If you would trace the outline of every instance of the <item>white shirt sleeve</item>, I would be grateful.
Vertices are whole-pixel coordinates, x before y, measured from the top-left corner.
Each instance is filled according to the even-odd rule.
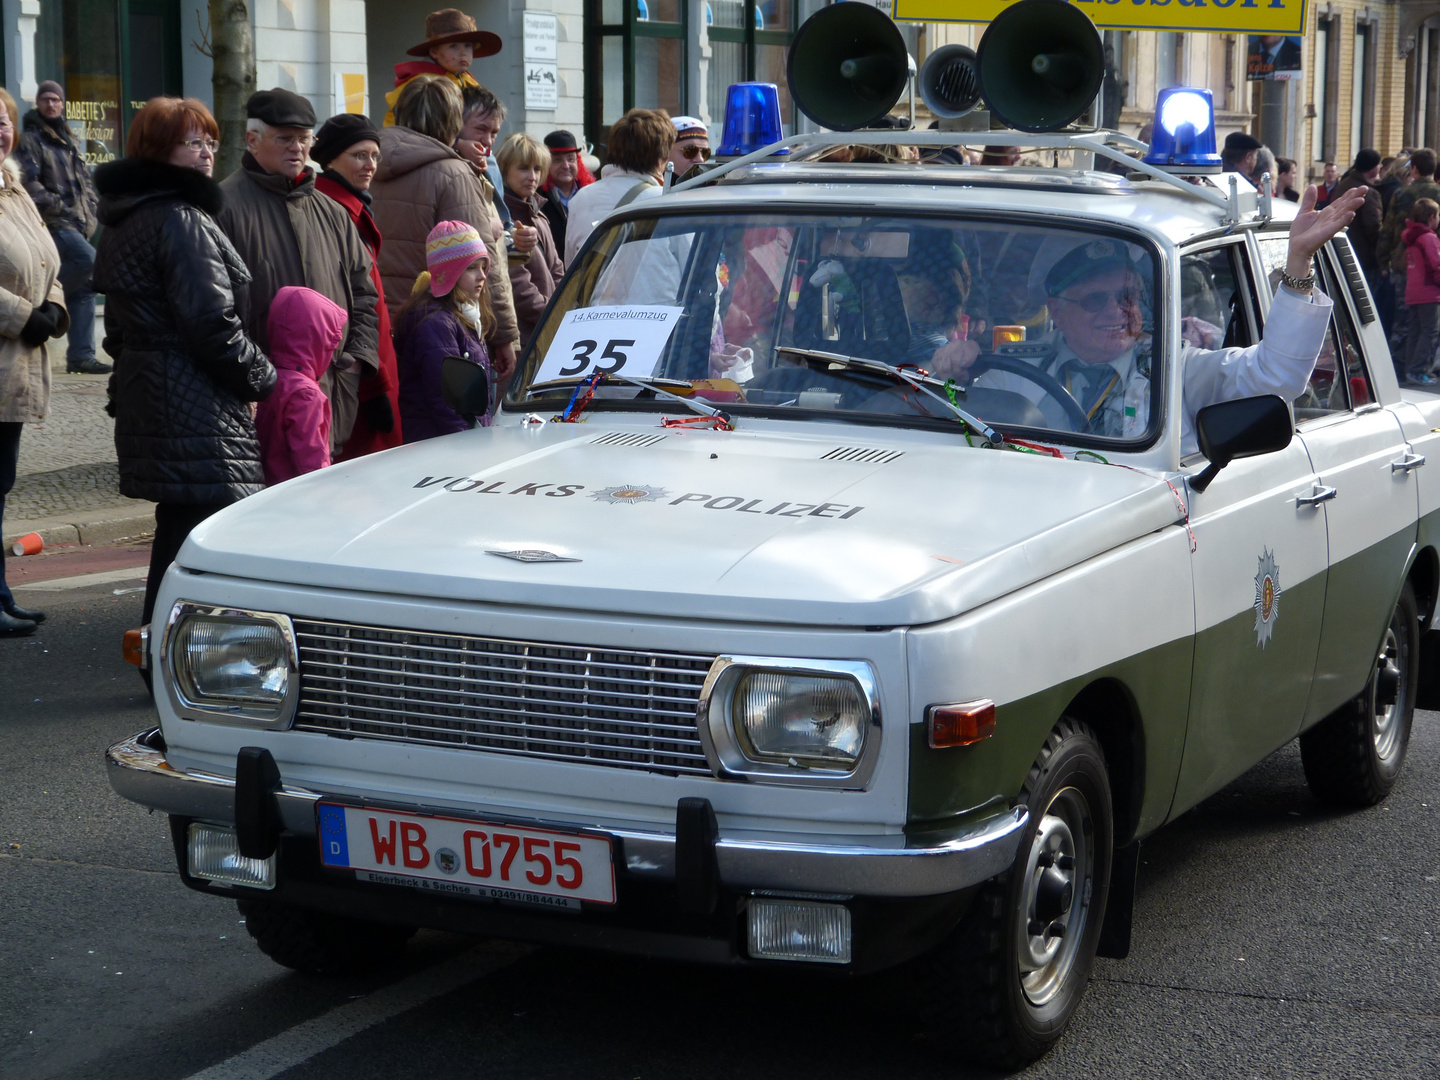
[[[1290,403],[1304,391],[1322,347],[1334,304],[1328,296],[1318,290],[1308,296],[1283,288],[1277,289],[1260,344],[1248,347],[1208,351],[1188,348],[1182,352],[1183,392],[1182,453],[1191,453],[1197,448],[1194,433],[1194,418],[1201,408],[1217,402],[1274,393]]]

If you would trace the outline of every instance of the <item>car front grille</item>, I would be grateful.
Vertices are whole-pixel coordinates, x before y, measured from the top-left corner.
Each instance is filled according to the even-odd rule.
[[[697,708],[702,686],[715,657],[669,653],[613,650],[296,619],[294,623],[300,659],[301,693],[294,729],[335,735],[433,745],[674,774],[710,774],[697,730]]]

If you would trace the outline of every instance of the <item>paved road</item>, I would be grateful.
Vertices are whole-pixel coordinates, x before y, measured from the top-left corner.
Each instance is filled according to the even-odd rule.
[[[151,718],[137,676],[118,659],[119,634],[138,619],[139,597],[110,585],[64,593],[25,592],[52,612],[43,635],[0,642],[0,1073],[7,1080],[57,1077],[162,1080],[202,1075],[206,1080],[449,1077],[722,1080],[964,1077],[943,1037],[926,1037],[911,1023],[898,979],[847,981],[693,968],[421,934],[401,970],[371,980],[312,980],[274,967],[252,947],[232,906],[188,891],[177,882],[164,822],[111,794],[99,760],[104,745],[144,727]],[[1056,1052],[1023,1075],[1038,1078],[1440,1077],[1440,727],[1440,715],[1421,714],[1404,779],[1385,806],[1358,815],[1326,812],[1309,797],[1293,747],[1277,754],[1148,843],[1142,869],[1134,954],[1127,962],[1103,961],[1070,1034]]]

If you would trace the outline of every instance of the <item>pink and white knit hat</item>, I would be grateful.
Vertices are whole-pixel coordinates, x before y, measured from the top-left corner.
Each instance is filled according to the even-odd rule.
[[[436,225],[426,237],[426,260],[431,279],[430,284],[431,294],[437,297],[448,295],[454,288],[463,272],[478,258],[489,258],[487,249],[475,227],[460,221],[445,221]]]

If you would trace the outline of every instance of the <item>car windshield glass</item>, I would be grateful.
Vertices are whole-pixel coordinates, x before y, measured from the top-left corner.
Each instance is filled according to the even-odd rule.
[[[1000,221],[887,215],[713,214],[642,218],[610,227],[568,274],[507,395],[509,407],[530,410],[563,406],[583,381],[591,408],[644,406],[674,413],[677,403],[652,389],[613,380],[587,385],[597,372],[647,381],[666,392],[719,404],[733,415],[777,413],[822,419],[829,413],[865,414],[878,422],[957,423],[956,408],[997,428],[1077,442],[1144,439],[1153,434],[1159,412],[1160,356],[1154,355],[1156,256],[1135,241],[1098,231]],[[802,352],[839,355],[904,369],[900,379],[873,364],[826,363]],[[917,390],[914,377],[929,374],[940,397]]]

